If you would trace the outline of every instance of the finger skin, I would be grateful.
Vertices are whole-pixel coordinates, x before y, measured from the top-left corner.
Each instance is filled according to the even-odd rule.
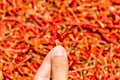
[[[57,46],[55,47],[48,53],[43,62],[41,66],[38,70],[34,79],[35,80],[50,80],[51,66],[52,64],[52,80],[67,80],[68,67],[68,63],[66,51],[62,46]],[[51,61],[52,59],[52,63]]]
[[[51,68],[51,52],[49,52],[45,58],[42,64],[38,70],[35,76],[34,80],[50,80]]]
[[[54,48],[52,54],[52,80],[67,80],[68,78],[67,73],[68,75],[68,63],[66,51],[62,46],[58,46]]]

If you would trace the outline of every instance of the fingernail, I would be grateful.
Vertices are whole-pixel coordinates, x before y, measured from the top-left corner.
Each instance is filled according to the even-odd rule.
[[[61,46],[56,46],[53,50],[53,56],[66,56],[66,50]]]

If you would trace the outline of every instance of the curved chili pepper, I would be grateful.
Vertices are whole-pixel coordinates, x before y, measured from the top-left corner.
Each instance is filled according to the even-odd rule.
[[[70,30],[66,30],[65,32],[61,34],[59,39],[61,40],[59,41],[63,41],[68,35],[72,33],[72,31]]]

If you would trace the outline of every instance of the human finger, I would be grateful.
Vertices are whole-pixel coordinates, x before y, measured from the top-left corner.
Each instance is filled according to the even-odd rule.
[[[50,80],[51,68],[51,51],[50,51],[45,58],[42,64],[38,70],[34,79],[35,80]]]
[[[52,54],[52,80],[67,80],[68,68],[68,63],[66,50],[61,46],[57,46],[53,49]]]

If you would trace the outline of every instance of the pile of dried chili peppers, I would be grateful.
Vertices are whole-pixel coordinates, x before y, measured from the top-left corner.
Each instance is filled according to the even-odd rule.
[[[69,64],[69,80],[120,80],[120,0],[0,0],[0,80],[32,80],[37,70],[38,69],[47,53],[56,45],[63,45],[67,51],[69,55],[68,54]]]

